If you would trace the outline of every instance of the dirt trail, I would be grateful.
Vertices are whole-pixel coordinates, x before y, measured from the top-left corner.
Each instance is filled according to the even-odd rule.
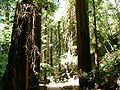
[[[47,90],[66,90],[60,87],[47,87]]]

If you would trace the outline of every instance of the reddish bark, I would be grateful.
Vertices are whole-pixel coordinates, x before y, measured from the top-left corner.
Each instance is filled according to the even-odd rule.
[[[89,34],[88,19],[87,6],[88,2],[87,4],[86,0],[76,0],[76,12],[77,26],[77,42],[78,56],[78,68],[81,69],[83,70],[81,71],[90,72],[91,70],[91,64],[90,53],[90,49]]]
[[[23,3],[17,3],[16,11],[15,16],[13,28],[12,35],[11,46],[9,51],[8,60],[8,64],[4,75],[2,80],[3,84],[3,90],[30,90],[35,89],[30,86],[34,86],[32,82],[37,83],[36,85],[38,85],[38,81],[36,77],[38,75],[40,67],[40,45],[41,39],[40,41],[41,20],[41,16],[35,13],[38,12],[38,8],[37,10],[32,4],[28,3],[21,2]],[[40,9],[41,11],[41,8]]]
[[[91,71],[92,68],[91,67],[90,51],[89,33],[88,20],[88,5],[87,0],[76,0],[76,12],[77,28],[77,48],[78,52],[77,50],[78,54],[78,72],[80,69],[84,72],[88,72],[87,73]],[[87,86],[87,80],[85,79],[79,79],[80,86],[82,90],[86,90],[85,89]]]

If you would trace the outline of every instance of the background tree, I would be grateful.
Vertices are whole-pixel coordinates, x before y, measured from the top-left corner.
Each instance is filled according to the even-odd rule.
[[[97,33],[96,20],[96,13],[95,2],[96,1],[92,0],[93,12],[92,11],[93,15],[93,23],[94,37],[94,58],[93,62],[95,62],[93,64],[95,64],[96,73],[95,76],[95,82],[100,79],[99,70],[99,65],[98,52],[98,46],[97,37]],[[94,65],[92,65],[92,66],[93,66]]]
[[[53,13],[56,9],[56,4],[58,5],[57,7],[61,7],[61,1],[62,0],[59,0],[59,6],[57,0],[56,1],[52,0],[33,0],[32,5],[31,7],[35,9],[32,13],[36,12],[33,14],[28,13],[26,14],[19,11],[20,15],[15,16],[19,17],[18,21],[22,23],[22,24],[16,25],[13,21],[14,14],[16,3],[14,0],[1,0],[0,3],[0,59],[0,76],[2,77],[3,74],[5,70],[7,62],[8,50],[10,45],[11,37],[10,37],[12,29],[11,28],[13,23],[15,24],[14,27],[19,27],[17,26],[21,27],[14,30],[13,29],[15,36],[14,37],[20,36],[22,37],[23,36],[27,38],[27,35],[35,36],[35,38],[33,38],[29,39],[32,44],[30,44],[29,49],[24,48],[25,53],[24,57],[30,56],[30,57],[33,61],[36,60],[35,68],[34,65],[35,62],[32,63],[31,68],[30,70],[26,69],[31,63],[28,63],[24,62],[24,70],[23,68],[24,76],[27,77],[24,82],[26,83],[27,80],[29,75],[31,75],[30,78],[30,83],[25,84],[25,85],[27,89],[28,84],[29,85],[33,88],[38,85],[38,82],[36,85],[36,81],[40,80],[39,84],[44,83],[43,84],[51,82],[69,82],[74,76],[78,76],[83,79],[81,79],[81,81],[84,79],[86,83],[88,87],[94,86],[94,82],[95,83],[99,85],[99,87],[95,89],[101,88],[108,89],[108,88],[113,90],[117,88],[117,83],[120,71],[120,61],[119,63],[120,55],[119,47],[120,42],[119,25],[119,0],[103,0],[95,1],[95,12],[96,20],[95,20],[92,12],[93,10],[92,0],[88,0],[88,11],[87,13],[89,17],[89,22],[90,44],[90,49],[91,57],[94,56],[95,48],[95,43],[94,38],[95,34],[93,29],[95,29],[94,21],[96,21],[97,37],[97,44],[96,46],[98,49],[99,70],[95,70],[94,58],[93,57],[92,64],[92,71],[88,73],[85,73],[84,71],[77,73],[77,56],[78,58],[77,49],[77,44],[76,15],[75,6],[76,8],[75,0],[69,0],[62,2],[62,3],[66,2],[66,5],[62,5],[62,6],[66,7],[66,11],[65,9],[60,15],[61,8],[58,9],[59,15],[54,14],[58,12]],[[34,21],[29,29],[29,30],[32,29],[32,32],[27,31],[29,32],[26,34],[22,33],[17,31],[25,31],[20,28],[25,29],[25,28],[23,28],[23,22],[21,21],[23,17],[25,18],[24,14],[25,15],[26,15],[32,18],[30,21],[31,22]],[[30,49],[31,51],[29,52],[37,52],[38,49],[34,47],[32,47],[33,43],[36,47],[38,46],[40,55],[42,57],[39,57],[38,53],[32,53],[28,55],[28,53],[26,54]],[[81,40],[83,40],[81,44],[86,44],[84,40],[87,34],[84,34],[87,32],[82,32]],[[85,22],[79,25],[85,26],[88,24],[83,24],[86,22],[86,18],[84,19],[85,14],[84,14],[81,22]],[[96,75],[96,71],[100,73],[100,77],[97,81]],[[27,18],[28,19],[23,20],[27,23],[26,28],[28,27],[30,23],[24,20],[28,20],[30,19]],[[21,67],[19,63],[15,64],[17,68],[22,68]],[[88,30],[86,29],[82,29],[85,28],[79,27],[80,31],[81,31]],[[19,71],[15,71],[17,72],[16,77],[17,79],[21,74],[19,76]],[[79,50],[86,51],[86,46]],[[24,0],[25,4],[29,3],[28,7],[31,3]],[[41,10],[38,10],[39,7],[42,7],[42,13],[41,15]],[[81,64],[86,62],[87,61],[84,62],[79,62],[79,66]],[[59,29],[58,26],[58,21],[61,21],[60,22]],[[37,70],[38,74],[39,75],[34,75]],[[16,44],[16,48],[21,46]],[[25,42],[20,42],[23,44],[21,45],[26,44]],[[86,55],[84,52],[82,58]],[[86,4],[82,5],[86,8]],[[22,41],[22,38],[19,38],[19,42],[20,40]],[[59,66],[61,66],[61,70],[59,70]],[[57,20],[53,17],[57,17],[58,20]],[[13,40],[17,41],[18,39],[17,38]],[[6,10],[6,6],[7,4],[8,8]],[[35,73],[31,71],[34,69]],[[23,2],[18,5],[22,5]],[[80,14],[82,11],[84,10],[80,10]],[[37,23],[40,21],[41,19],[41,23]],[[16,54],[20,57],[17,58],[23,58]],[[29,71],[31,74],[28,75]],[[40,32],[37,30],[39,28]],[[40,40],[37,42],[38,38]],[[22,52],[21,48],[19,50]],[[59,51],[61,53],[58,55]],[[39,63],[40,61],[40,66],[38,65]],[[46,59],[43,57],[46,56]],[[6,76],[4,75],[3,79]],[[46,78],[46,81],[43,79]],[[82,9],[81,7],[78,9]],[[9,17],[9,20],[8,18],[4,17]],[[36,22],[36,18],[38,18],[37,20]],[[31,27],[35,27],[34,29]],[[81,66],[79,69],[82,68]],[[22,69],[20,71],[21,73]],[[31,8],[30,11],[31,13]],[[8,14],[9,11],[9,16]],[[65,14],[63,13],[66,12]],[[37,24],[37,29],[36,27]],[[17,33],[16,35],[15,32]],[[32,34],[34,33],[35,35]],[[60,35],[60,40],[59,38]],[[79,43],[81,42],[80,40]],[[60,43],[60,48],[59,46]],[[46,53],[43,52],[45,51]],[[13,56],[8,56],[11,57]],[[84,65],[85,66],[88,64]],[[6,80],[7,82],[7,77]],[[47,79],[49,78],[50,80]]]

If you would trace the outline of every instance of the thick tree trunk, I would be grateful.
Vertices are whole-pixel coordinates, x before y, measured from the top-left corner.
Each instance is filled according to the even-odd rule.
[[[28,4],[23,2],[24,3],[17,3],[16,11],[15,16],[13,28],[12,35],[11,46],[9,51],[8,60],[8,64],[4,75],[2,80],[3,84],[3,90],[32,90],[32,88],[34,89],[31,84],[32,84],[33,81],[37,83],[39,81],[34,81],[34,78],[32,78],[37,76],[39,72],[40,56],[40,34],[41,24],[38,25],[38,23],[41,23],[40,16],[37,14],[36,13],[38,9],[35,8],[32,4]]]
[[[82,1],[84,0],[76,0],[76,12],[77,26],[77,39],[78,53],[78,65],[79,69],[83,69],[81,70],[85,72],[90,72],[91,70],[91,64],[90,53],[90,49],[89,34],[88,19],[87,9],[86,5],[87,6],[86,0]]]
[[[78,70],[80,70],[80,69],[85,72],[90,72],[91,70],[91,66],[90,51],[90,47],[89,38],[89,34],[88,19],[88,11],[87,13],[88,9],[88,5],[87,0],[76,0],[76,12],[77,28],[77,42],[78,58]],[[80,85],[82,89],[83,90],[84,90],[83,87],[85,87],[87,83],[80,79],[79,82],[80,80]]]

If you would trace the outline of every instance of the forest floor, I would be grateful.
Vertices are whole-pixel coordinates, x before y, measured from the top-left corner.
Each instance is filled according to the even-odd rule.
[[[47,90],[64,90],[64,88],[58,87],[47,87]]]
[[[76,79],[76,80],[72,78],[71,78],[67,81],[69,82],[63,83],[52,83],[46,84],[47,90],[78,90],[76,89],[72,89],[77,87],[78,85],[79,87],[79,79]]]

